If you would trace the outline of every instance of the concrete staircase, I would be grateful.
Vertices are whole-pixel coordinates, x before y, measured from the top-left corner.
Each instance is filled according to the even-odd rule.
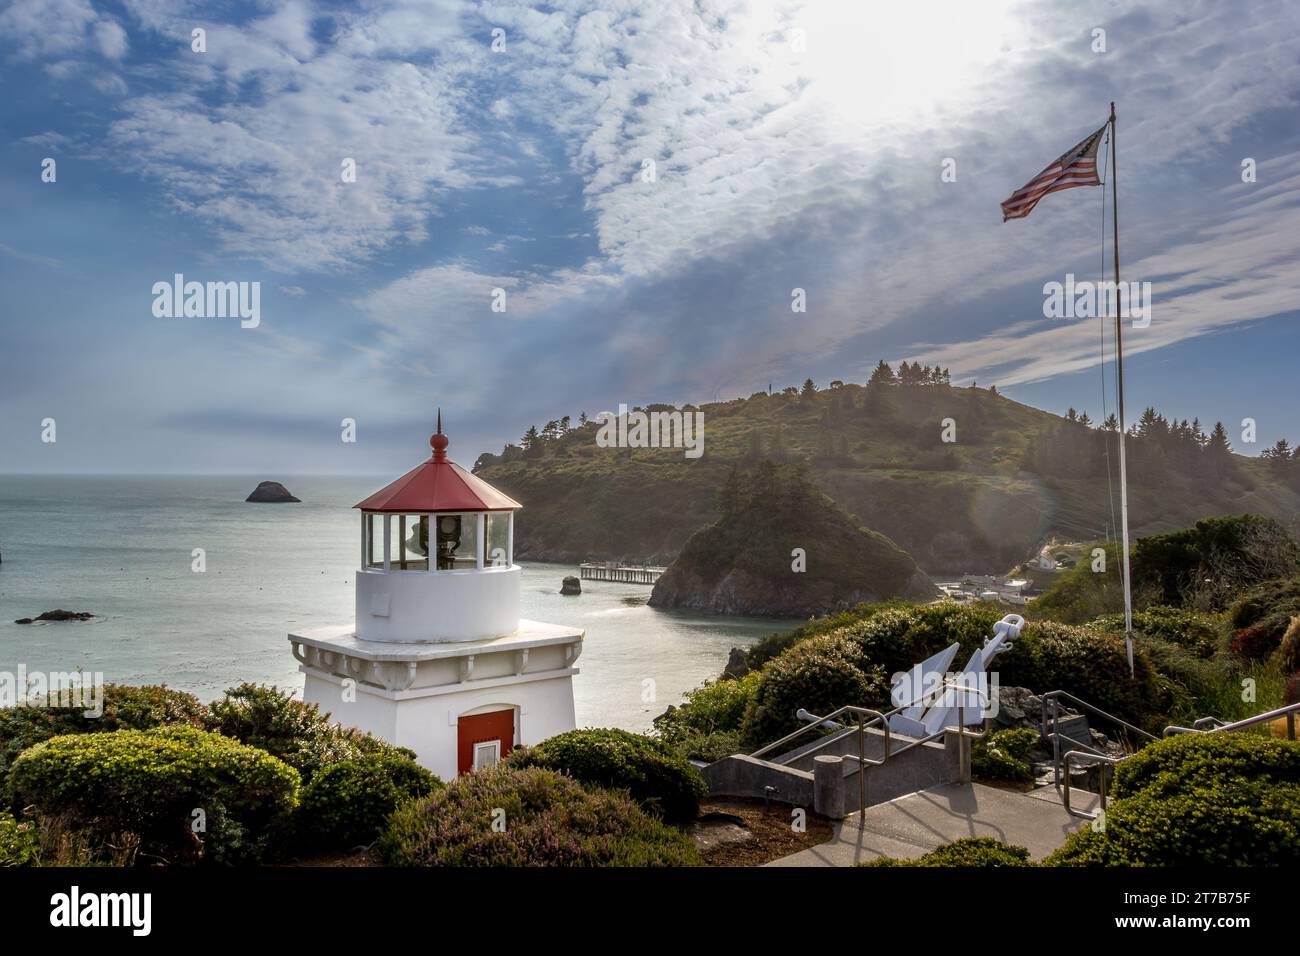
[[[941,845],[969,837],[988,837],[1028,848],[1032,859],[1041,859],[1062,845],[1069,834],[1089,823],[1066,812],[1054,787],[1045,787],[1022,793],[969,783],[944,783],[851,813],[836,824],[832,840],[772,862],[768,866],[851,866],[883,856],[912,860]],[[1097,796],[1075,792],[1075,809],[1095,810]]]

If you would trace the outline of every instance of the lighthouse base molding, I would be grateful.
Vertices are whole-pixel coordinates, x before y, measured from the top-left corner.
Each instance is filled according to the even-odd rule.
[[[479,641],[409,643],[360,640],[352,627],[319,628],[288,635],[305,680],[304,699],[332,715],[332,719],[416,752],[418,761],[443,780],[503,758],[516,746],[533,744],[576,727],[572,683],[585,632],[564,626],[521,620],[518,629],[509,636]]]

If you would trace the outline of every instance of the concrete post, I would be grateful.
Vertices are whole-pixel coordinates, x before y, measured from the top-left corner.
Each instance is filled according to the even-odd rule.
[[[971,754],[970,739],[956,730],[950,730],[945,733],[944,740],[945,751],[956,782],[965,783],[971,783]]]
[[[843,757],[831,755],[819,755],[814,758],[813,774],[814,812],[832,819],[842,819],[845,815],[845,799],[843,765]]]

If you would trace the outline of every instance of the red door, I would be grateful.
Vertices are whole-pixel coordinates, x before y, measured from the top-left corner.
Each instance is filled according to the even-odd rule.
[[[503,760],[512,750],[515,733],[513,708],[489,713],[460,717],[458,723],[458,772],[463,774],[476,768],[476,750],[481,754],[480,765],[488,760],[495,750],[496,760]],[[496,748],[487,746],[495,742]]]

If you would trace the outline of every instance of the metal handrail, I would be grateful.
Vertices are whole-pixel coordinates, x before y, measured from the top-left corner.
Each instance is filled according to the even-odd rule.
[[[858,762],[859,811],[866,809],[865,768],[871,766],[881,766],[890,758],[913,748],[933,741],[953,731],[947,725],[927,737],[913,739],[896,751],[892,747],[892,735],[888,718],[922,702],[936,703],[947,690],[960,690],[962,694],[957,703],[958,723],[955,732],[959,741],[959,762],[962,779],[969,778],[969,741],[983,739],[988,735],[991,721],[985,717],[983,732],[971,732],[966,729],[964,693],[977,694],[986,709],[991,700],[983,690],[946,678],[937,688],[923,694],[915,700],[886,713],[853,705],[845,705],[824,716],[813,714],[801,708],[798,716],[808,721],[806,725],[749,755],[758,758],[786,745],[808,731],[825,726],[840,729],[855,729],[835,722],[834,718],[843,714],[857,716],[858,755],[840,754],[841,759],[847,758]],[[882,725],[884,736],[884,753],[880,759],[867,758],[865,754],[865,730],[878,722]],[[864,722],[863,718],[870,716],[871,720]]]
[[[1300,710],[1300,702],[1292,704],[1231,723],[1224,723],[1217,718],[1203,718],[1195,722],[1191,728],[1176,726],[1166,727],[1162,735],[1166,738],[1177,734],[1188,733],[1205,733],[1234,732],[1263,723],[1269,723],[1284,716],[1287,720],[1288,740],[1296,741],[1296,715]],[[1208,720],[1218,720],[1220,725],[1208,730],[1201,730],[1197,725]]]
[[[1099,776],[1099,812],[1091,813],[1072,809],[1070,774],[1073,762],[1102,764],[1112,767],[1129,758],[1131,754],[1116,757],[1106,756],[1085,744],[1075,742],[1086,750],[1070,750],[1056,763],[1058,786],[1061,790],[1065,809],[1072,815],[1093,820],[1107,811],[1109,784],[1105,769]],[[1166,738],[1179,734],[1233,732],[1273,721],[1282,717],[1287,719],[1288,739],[1295,741],[1296,714],[1300,712],[1299,702],[1230,723],[1224,722],[1221,718],[1210,716],[1197,719],[1190,728],[1175,726],[1166,727],[1162,736]],[[1053,692],[1053,700],[1058,696],[1065,696],[1096,712],[1109,716],[1066,692]],[[1155,741],[1154,736],[1122,721],[1116,721]],[[1059,753],[1059,734],[1053,731],[1051,735],[1055,751]],[[1060,779],[1060,768],[1063,761],[1065,771],[1063,784]],[[1053,709],[1053,725],[1058,716],[1054,702]],[[1211,723],[1216,724],[1206,731],[1200,727]],[[1046,723],[1044,708],[1044,728]]]
[[[1127,729],[1154,742],[1158,738],[1139,727],[1113,715],[1078,697],[1063,690],[1058,689],[1041,695],[1043,704],[1040,714],[1040,731],[1042,738],[1051,740],[1053,748],[1053,784],[1059,792],[1062,786],[1061,773],[1063,756],[1060,749],[1060,735],[1055,729],[1060,718],[1059,699],[1065,698],[1082,708],[1099,716],[1115,725]],[[1051,720],[1052,730],[1049,734],[1048,727],[1047,704],[1049,700],[1052,706]],[[1081,741],[1076,741],[1071,738],[1072,743],[1089,749],[1093,749]]]
[[[1064,807],[1069,814],[1086,819],[1095,819],[1106,812],[1108,800],[1108,783],[1105,769],[1099,776],[1099,808],[1098,812],[1076,811],[1071,806],[1071,794],[1070,773],[1072,760],[1076,758],[1081,762],[1087,762],[1113,766],[1128,758],[1126,757],[1112,757],[1097,753],[1088,753],[1072,749],[1064,755],[1065,773],[1062,795]]]

